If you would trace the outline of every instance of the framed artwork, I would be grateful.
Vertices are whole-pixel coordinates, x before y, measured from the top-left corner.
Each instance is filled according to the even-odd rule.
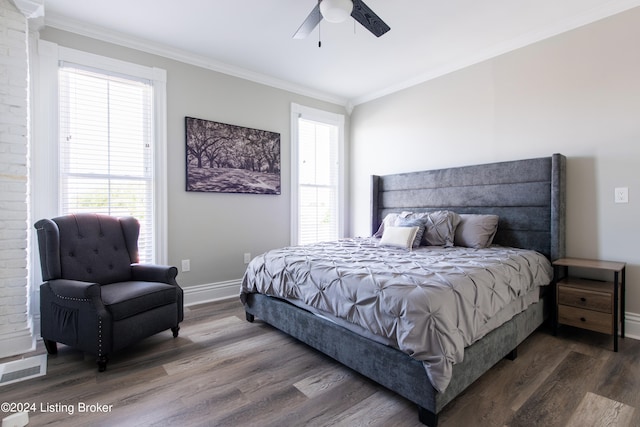
[[[280,134],[273,132],[189,117],[185,117],[186,141],[186,191],[265,194],[281,194]]]

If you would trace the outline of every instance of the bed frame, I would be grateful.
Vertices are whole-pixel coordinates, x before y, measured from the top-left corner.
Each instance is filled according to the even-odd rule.
[[[461,213],[487,213],[500,215],[498,231],[494,239],[495,244],[538,250],[552,261],[565,256],[565,182],[566,158],[559,153],[549,157],[372,177],[372,234],[387,213],[405,211],[422,212],[448,209]],[[257,317],[417,404],[420,421],[429,426],[437,426],[437,414],[453,399],[484,373],[504,357],[515,358],[517,346],[543,323],[547,317],[553,292],[546,292],[542,303],[534,304],[465,350],[464,362],[454,365],[452,380],[444,393],[437,392],[428,380],[423,364],[398,350],[370,340],[282,300],[259,294],[250,294],[245,306],[248,321],[252,322]]]

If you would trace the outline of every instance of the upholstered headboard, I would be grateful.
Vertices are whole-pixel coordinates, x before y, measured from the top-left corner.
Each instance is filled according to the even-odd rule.
[[[376,232],[382,220],[388,213],[406,211],[420,212],[442,210],[450,210],[460,213],[477,213],[498,215],[500,219],[494,243],[501,245],[538,250],[552,260],[565,256],[565,191],[566,157],[560,154],[555,154],[549,157],[493,163],[436,170],[414,172],[372,177],[372,233]]]

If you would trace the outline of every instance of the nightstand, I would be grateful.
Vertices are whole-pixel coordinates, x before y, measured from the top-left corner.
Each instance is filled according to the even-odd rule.
[[[554,333],[561,323],[589,330],[613,335],[614,347],[614,352],[618,352],[618,334],[624,339],[625,285],[625,275],[626,263],[586,259],[568,258],[564,258],[553,261],[556,284],[556,312],[554,328]],[[606,271],[613,273],[613,282],[587,279],[568,276],[569,267]]]

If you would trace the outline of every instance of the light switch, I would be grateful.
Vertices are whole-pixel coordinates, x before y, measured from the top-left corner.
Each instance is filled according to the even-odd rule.
[[[628,187],[618,187],[614,189],[615,194],[614,197],[615,203],[628,203]]]

